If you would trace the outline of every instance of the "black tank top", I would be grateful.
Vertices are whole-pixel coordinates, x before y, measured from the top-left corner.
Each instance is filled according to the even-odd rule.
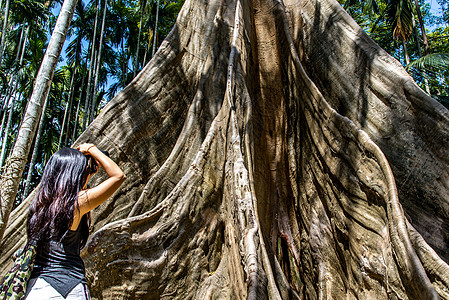
[[[81,283],[86,283],[85,271],[85,267],[80,255],[81,229],[81,223],[76,231],[69,230],[61,242],[51,241],[38,246],[34,267],[31,276],[32,281],[31,284],[36,281],[32,279],[42,278],[56,290],[65,298],[75,286]]]

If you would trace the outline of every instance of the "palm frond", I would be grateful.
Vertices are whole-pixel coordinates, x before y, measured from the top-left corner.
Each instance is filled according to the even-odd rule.
[[[377,1],[375,0],[365,0],[363,7],[363,9],[367,14],[372,15],[373,13],[375,14],[379,14],[379,6]]]
[[[393,32],[393,36],[398,39],[402,39],[407,41],[412,32],[413,28],[413,12],[410,0],[390,0],[387,5],[386,12],[387,21],[391,28]]]
[[[441,71],[446,70],[449,66],[449,53],[433,53],[424,56],[412,62],[406,66],[406,69],[409,70],[413,68],[424,71]]]

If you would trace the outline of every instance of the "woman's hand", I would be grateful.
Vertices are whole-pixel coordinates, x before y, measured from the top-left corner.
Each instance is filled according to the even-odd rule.
[[[93,155],[88,151],[97,147],[93,144],[91,143],[84,143],[80,145],[76,148],[80,151],[85,155]]]
[[[93,157],[105,171],[109,178],[104,181],[95,187],[89,189],[80,193],[78,199],[79,213],[74,216],[79,219],[81,216],[95,208],[102,203],[114,193],[120,186],[126,178],[124,173],[113,160],[106,155],[93,144],[89,143],[83,143],[76,148],[85,155],[89,155]]]

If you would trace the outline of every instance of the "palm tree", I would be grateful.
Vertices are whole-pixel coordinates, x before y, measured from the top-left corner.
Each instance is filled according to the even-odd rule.
[[[142,0],[144,1],[140,1],[140,20],[138,26],[139,30],[138,31],[138,35],[136,51],[134,62],[134,72],[133,74],[135,78],[137,72],[138,66],[139,53],[141,37],[143,24],[143,17],[145,13],[146,9],[146,4],[147,4],[146,0]]]
[[[47,102],[48,96],[47,96],[44,102],[44,104],[42,110],[43,111],[41,116],[35,141],[32,154],[32,157],[29,165],[27,177],[25,183],[25,185],[22,199],[25,199],[29,194],[31,190],[31,182],[34,169],[37,159],[39,146],[45,122],[45,115],[47,104]]]
[[[386,12],[387,23],[389,24],[392,31],[393,37],[401,41],[403,49],[404,59],[407,65],[410,61],[409,56],[407,49],[406,43],[412,32],[413,28],[413,13],[410,1],[408,0],[390,0],[387,5]]]
[[[17,48],[16,57],[16,61],[19,61],[17,68],[14,74],[11,78],[11,86],[13,86],[12,91],[5,103],[10,103],[10,106],[6,128],[4,132],[4,136],[2,141],[2,145],[0,157],[0,168],[3,166],[6,155],[7,150],[7,143],[10,132],[12,122],[12,118],[16,101],[17,92],[19,79],[18,76],[20,70],[23,62],[24,52],[26,42],[26,38],[24,38],[25,32],[29,32],[22,26],[21,30],[20,39]]]
[[[430,54],[430,47],[427,38],[427,36],[421,10],[418,0],[414,0],[415,8],[418,18],[421,31],[421,33],[423,41],[425,53],[426,55]]]
[[[71,104],[69,107],[70,112],[68,116],[67,134],[64,136],[66,137],[65,144],[71,144],[71,141],[75,138],[78,125],[78,118],[81,99],[84,88],[85,76],[85,68],[81,66],[82,54],[83,50],[82,45],[84,37],[91,35],[91,33],[93,17],[92,10],[87,10],[82,2],[78,2],[75,12],[75,17],[70,28],[76,36],[71,42],[67,48],[66,53],[67,59],[67,63],[74,65],[74,70],[72,74],[74,77],[74,83],[71,87],[69,92],[72,103],[78,98],[75,113],[74,125],[73,131],[70,130],[70,125],[72,106]],[[85,58],[87,65],[88,56],[87,54]],[[90,43],[88,47],[89,50],[91,48]],[[81,81],[79,80],[78,76],[81,76]]]
[[[95,64],[95,57],[96,59],[95,53],[96,47],[95,45],[97,33],[97,27],[99,12],[99,0],[96,0],[95,3],[95,8],[94,8],[96,12],[94,24],[94,29],[92,37],[91,50],[90,63],[89,68],[88,79],[86,96],[84,108],[85,109],[83,117],[82,131],[84,131],[87,126],[89,111],[91,100],[90,101],[91,96],[92,74],[94,72]]]
[[[9,15],[10,5],[10,0],[7,0],[6,2],[4,16],[3,20],[2,35],[0,45],[0,64],[2,63],[3,57],[4,48],[7,34],[7,27]]]
[[[156,13],[155,22],[153,38],[153,42],[152,57],[154,56],[156,48],[157,38],[158,21],[159,15],[159,4],[160,4],[159,0],[157,0],[156,9]]]
[[[1,198],[0,241],[2,239],[17,192],[20,180],[26,164],[26,159],[30,150],[32,141],[42,112],[43,103],[48,94],[51,82],[67,33],[73,15],[77,0],[65,0],[62,6],[52,35],[46,52],[37,76],[35,86],[32,95],[28,104],[24,118],[19,130],[17,139],[11,154],[6,163],[5,171],[1,180],[0,193],[1,191]]]
[[[88,122],[92,122],[96,105],[97,101],[97,96],[96,98],[99,77],[101,64],[101,58],[103,43],[104,29],[107,10],[107,5],[108,1],[104,0],[104,6],[102,19],[102,23],[100,33],[99,48],[97,51],[97,55],[95,71],[95,76],[92,95],[92,104],[89,117],[90,121]]]

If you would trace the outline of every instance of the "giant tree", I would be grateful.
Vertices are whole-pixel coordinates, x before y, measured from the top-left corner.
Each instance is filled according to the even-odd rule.
[[[334,0],[210,0],[186,0],[173,29],[150,62],[132,82],[110,102],[80,137],[77,143],[90,141],[107,150],[125,171],[128,179],[120,190],[92,214],[93,234],[83,253],[92,294],[96,299],[242,299],[426,299],[449,298],[448,236],[449,192],[449,111],[431,98],[416,85],[400,64],[374,43]],[[3,270],[10,263],[8,256],[24,242],[23,229],[30,197],[13,212],[11,224],[5,234],[0,261]]]

